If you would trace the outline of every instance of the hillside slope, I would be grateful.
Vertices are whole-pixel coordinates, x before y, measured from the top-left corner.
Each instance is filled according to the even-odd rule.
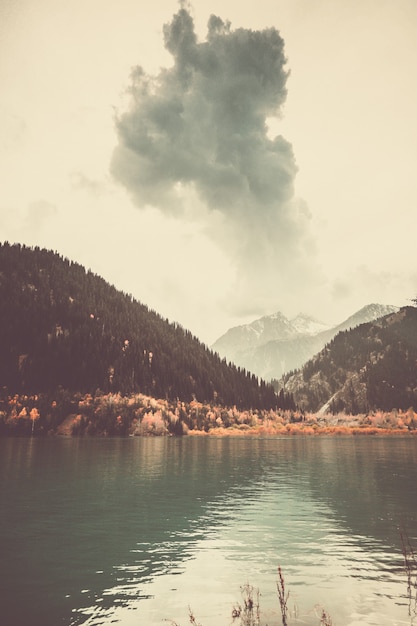
[[[412,406],[417,408],[417,307],[404,307],[398,311],[379,319],[339,333],[322,351],[304,365],[301,370],[283,377],[279,383],[279,388],[292,393],[298,406],[309,411],[336,412],[342,411],[353,414],[378,409],[389,411],[395,408],[405,410]]]
[[[217,403],[242,408],[268,408],[276,406],[276,397],[272,387],[247,372],[226,363],[180,326],[168,321],[81,266],[50,251],[5,243],[0,248],[0,388],[9,393],[49,393],[61,388],[74,392],[93,393],[98,389],[107,392],[126,394],[139,391],[157,397]]]

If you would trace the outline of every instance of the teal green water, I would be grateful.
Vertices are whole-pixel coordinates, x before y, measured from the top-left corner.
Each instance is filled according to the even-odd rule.
[[[75,626],[79,624],[163,625],[174,619],[180,626],[187,624],[190,605],[202,626],[230,625],[233,605],[240,600],[240,586],[248,582],[260,589],[264,620],[270,626],[280,624],[276,591],[277,567],[281,564],[289,591],[293,624],[319,624],[319,606],[324,606],[337,626],[410,624],[406,577],[403,569],[399,528],[404,525],[412,543],[417,548],[417,438],[294,438],[275,439],[139,438],[117,439],[0,439],[0,600],[0,623],[4,626]]]

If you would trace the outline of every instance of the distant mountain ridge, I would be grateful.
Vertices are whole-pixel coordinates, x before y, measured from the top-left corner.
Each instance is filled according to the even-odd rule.
[[[342,330],[317,354],[298,371],[285,375],[278,383],[278,388],[292,394],[296,403],[301,409],[321,413],[327,412],[352,414],[363,413],[377,409],[388,411],[395,409],[406,410],[411,407],[417,408],[417,307],[405,307],[377,319],[349,329]]]
[[[286,373],[299,368],[322,349],[338,332],[349,329],[391,313],[397,312],[399,308],[391,305],[369,304],[358,311],[336,326],[331,327],[307,315],[301,313],[294,318],[290,320],[280,312],[260,318],[249,324],[238,326],[230,329],[212,345],[212,349],[238,366],[243,367],[266,380],[279,379]]]

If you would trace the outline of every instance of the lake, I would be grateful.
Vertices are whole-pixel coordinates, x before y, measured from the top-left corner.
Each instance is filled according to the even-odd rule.
[[[276,588],[277,568],[281,566],[290,595],[291,624],[319,625],[320,607],[324,607],[336,626],[391,626],[411,623],[399,528],[403,527],[417,552],[417,437],[361,437],[213,438],[90,438],[0,439],[0,532],[1,586],[0,623],[4,626],[162,625],[175,621],[179,626],[189,624],[189,606],[202,626],[229,626],[234,605],[242,602],[240,586],[248,583],[259,589],[263,622],[273,626],[281,624]]]

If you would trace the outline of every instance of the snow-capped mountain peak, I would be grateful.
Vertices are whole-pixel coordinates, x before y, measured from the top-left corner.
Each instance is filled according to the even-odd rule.
[[[330,328],[330,326],[310,316],[303,313],[299,313],[296,317],[291,320],[291,324],[296,332],[300,334],[304,334],[313,335],[317,334]]]
[[[212,348],[222,356],[226,356],[230,359],[236,361],[239,354],[243,351],[252,349],[269,341],[283,340],[291,338],[297,332],[292,326],[291,322],[280,312],[257,319],[250,323],[234,327],[230,329],[213,344]]]
[[[318,352],[339,332],[396,312],[399,307],[377,304],[369,304],[358,311],[336,326],[329,326],[311,316],[301,313],[290,320],[279,311],[273,314],[255,320],[251,323],[231,328],[213,344],[212,348],[222,356],[243,367],[266,380],[273,378],[279,378],[286,372],[300,367],[309,359]]]
[[[340,324],[336,326],[337,331],[353,328],[361,324],[366,323],[396,312],[400,309],[397,306],[372,303],[363,307]]]

